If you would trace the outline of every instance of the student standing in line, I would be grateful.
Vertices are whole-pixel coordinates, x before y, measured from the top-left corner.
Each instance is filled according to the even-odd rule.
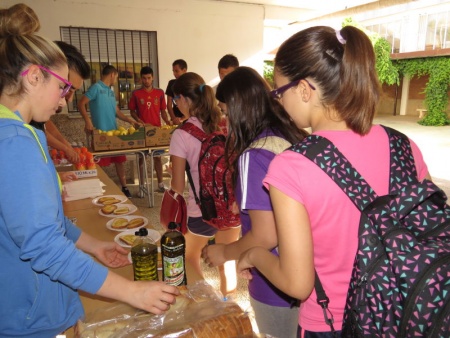
[[[221,116],[212,88],[205,83],[201,76],[195,73],[189,72],[179,77],[173,86],[174,98],[180,110],[188,121],[208,134],[219,130],[219,123]],[[190,188],[187,204],[188,222],[188,231],[185,236],[186,242],[186,261],[190,262],[199,275],[203,275],[200,262],[201,251],[211,237],[215,235],[215,243],[230,243],[237,240],[240,234],[240,226],[230,228],[220,231],[203,221],[200,209],[195,201],[193,192]],[[196,191],[199,192],[199,178],[198,165],[201,143],[198,139],[182,129],[176,129],[172,135],[169,152],[171,156],[172,166],[172,173],[171,188],[182,195],[185,188],[185,169],[188,162]],[[220,290],[224,296],[235,290],[237,285],[235,264],[234,260],[219,266],[220,282]]]
[[[172,87],[176,80],[183,74],[187,72],[188,67],[186,61],[182,59],[176,59],[172,64],[172,71],[175,79],[170,80],[167,86],[165,93],[167,96],[167,107],[169,115],[173,124],[177,125],[181,123],[184,118],[184,116],[179,109],[173,99],[174,97],[173,91]]]
[[[238,263],[238,270],[244,278],[251,278],[248,268],[255,267],[280,290],[302,301],[299,318],[299,337],[333,337],[330,326],[326,324],[322,307],[318,304],[314,284],[316,271],[330,300],[329,309],[334,317],[334,327],[339,333],[342,327],[347,293],[358,243],[358,231],[361,214],[359,210],[338,186],[313,162],[293,151],[284,151],[271,162],[264,184],[269,190],[275,216],[279,253],[279,257],[272,254],[264,247],[253,247],[242,254]],[[329,139],[344,155],[375,191],[378,196],[386,195],[389,191],[390,157],[389,137],[381,126],[372,124],[380,94],[380,88],[375,67],[375,54],[369,38],[360,30],[349,25],[337,31],[330,27],[316,26],[296,33],[280,46],[275,59],[275,82],[277,89],[272,92],[280,101],[298,128],[311,128],[312,133]],[[411,142],[419,181],[430,177],[421,153],[415,144]]]
[[[239,207],[243,235],[238,241],[228,244],[218,244],[205,246],[201,255],[210,267],[220,265],[229,260],[237,260],[241,253],[254,246],[263,246],[277,256],[277,237],[273,212],[268,191],[263,186],[262,181],[275,154],[302,140],[307,133],[297,128],[290,120],[289,116],[277,101],[271,97],[269,84],[253,69],[248,67],[238,67],[221,81],[217,88],[216,97],[219,101],[219,106],[228,118],[227,154],[232,154],[228,159],[233,170],[236,200]],[[260,332],[276,337],[294,337],[297,331],[298,321],[298,308],[297,301],[276,288],[256,269],[252,269],[252,279],[248,285],[250,301],[255,313],[255,318]]]
[[[65,97],[66,103],[72,102],[75,91],[81,88],[83,81],[89,78],[90,74],[90,67],[80,52],[73,46],[62,41],[54,41],[63,52],[68,62],[69,72],[68,80],[73,84],[71,88]],[[48,144],[51,148],[64,151],[68,160],[72,163],[77,163],[79,159],[78,153],[73,148],[70,142],[66,140],[51,119],[44,123],[37,123],[32,120],[30,124],[37,128],[42,130],[45,132]],[[57,111],[57,114],[63,110],[61,106]]]
[[[126,250],[116,243],[100,241],[77,228],[63,213],[60,185],[55,168],[48,152],[46,138],[43,132],[29,125],[29,121],[45,122],[55,113],[59,106],[65,106],[65,97],[72,85],[67,79],[69,71],[64,54],[54,43],[35,34],[39,29],[40,24],[35,12],[25,4],[17,4],[9,8],[0,10],[0,106],[0,154],[2,161],[0,168],[0,184],[6,193],[0,194],[0,298],[2,302],[0,309],[0,337],[54,337],[74,325],[85,314],[77,290],[125,302],[135,307],[157,314],[164,313],[174,302],[179,290],[162,282],[135,282],[124,278],[96,262],[91,256],[109,267],[115,268],[129,264]]]
[[[142,68],[140,72],[142,87],[133,91],[129,103],[130,114],[135,120],[143,124],[149,124],[157,127],[161,127],[161,117],[167,125],[171,125],[172,123],[168,118],[166,110],[166,103],[163,90],[158,88],[153,88],[153,69],[147,66]],[[160,157],[156,156],[154,159],[154,164],[158,182],[158,186],[156,192],[164,193],[166,189],[163,182],[163,177],[162,162]],[[142,178],[143,176],[143,159],[139,158],[139,166]]]
[[[232,54],[226,54],[219,60],[218,65],[218,69],[220,80],[224,80],[223,79],[226,75],[230,73],[238,67],[239,67],[239,62],[237,57]]]
[[[92,133],[94,128],[106,131],[117,129],[117,124],[116,117],[138,128],[142,125],[133,119],[126,116],[122,113],[117,104],[114,92],[110,87],[117,81],[118,72],[113,65],[108,65],[103,68],[102,73],[101,80],[97,82],[89,88],[87,92],[83,95],[78,103],[78,108],[85,122],[85,132]],[[128,198],[132,197],[126,185],[126,178],[124,164],[126,158],[125,154],[120,156],[104,157],[99,161],[99,166],[108,166],[114,162],[119,180],[122,187],[122,191]],[[88,116],[86,105],[89,104],[91,117]]]

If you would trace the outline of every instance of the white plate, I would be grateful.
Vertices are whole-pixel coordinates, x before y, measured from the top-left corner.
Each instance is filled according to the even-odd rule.
[[[144,227],[148,224],[148,220],[146,217],[140,216],[136,216],[130,215],[132,216],[126,216],[120,217],[120,215],[116,216],[118,217],[113,218],[106,223],[106,227],[111,230],[115,231],[119,231],[121,232],[125,231],[132,230],[136,229],[137,230],[140,228]],[[136,219],[140,218],[144,220],[144,224],[136,228],[130,229],[125,228],[121,229],[116,229],[112,227],[112,223],[118,218],[123,218],[127,220],[129,223],[132,219]]]
[[[103,196],[99,196],[93,199],[92,202],[94,205],[103,207],[105,205],[103,204],[98,202],[99,199],[105,197],[109,197],[114,198],[120,201],[116,203],[121,203],[125,202],[128,198],[126,196],[122,195],[101,195]]]
[[[134,235],[137,230],[138,232],[138,229],[134,230],[128,230],[120,233],[115,236],[114,241],[123,247],[127,248],[131,248],[131,246],[124,243],[125,242],[120,241],[120,236],[132,234]],[[158,231],[157,231],[153,229],[147,229],[148,231],[148,237],[150,237],[155,243],[159,241],[161,237],[161,236]]]
[[[100,208],[99,210],[99,214],[103,216],[110,217],[120,217],[134,213],[137,209],[137,208],[135,205],[131,204],[114,204],[118,207],[116,208],[127,207],[129,210],[129,212],[125,214],[122,214],[118,215],[113,213],[109,214],[104,214]]]

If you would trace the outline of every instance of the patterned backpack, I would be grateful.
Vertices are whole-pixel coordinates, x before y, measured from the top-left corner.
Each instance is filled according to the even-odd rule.
[[[202,213],[202,219],[207,223],[216,228],[221,229],[238,226],[240,223],[240,216],[235,214],[231,211],[232,205],[235,201],[234,190],[233,192],[231,172],[228,167],[225,160],[225,144],[226,136],[221,132],[215,132],[207,134],[199,128],[190,122],[186,122],[180,128],[201,141],[201,147],[198,165],[200,191],[198,196],[191,176],[188,163],[187,162],[186,172],[197,204],[200,208]]]
[[[304,141],[289,149],[302,154],[318,165],[346,194],[361,211],[359,230],[359,241],[348,292],[342,332],[342,337],[450,337],[450,206],[446,204],[447,197],[444,192],[428,180],[418,182],[415,164],[409,141],[405,135],[388,127],[384,127],[389,136],[391,157],[390,162],[390,182],[389,195],[379,197],[333,144],[325,138],[315,135],[310,136]]]

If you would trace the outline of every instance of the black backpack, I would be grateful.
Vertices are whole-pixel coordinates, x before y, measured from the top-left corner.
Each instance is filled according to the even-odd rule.
[[[390,146],[390,180],[389,195],[378,197],[369,185],[330,141],[320,136],[312,135],[289,149],[304,155],[319,166],[346,194],[361,212],[358,246],[348,292],[342,332],[342,337],[450,337],[450,207],[446,204],[447,198],[444,192],[429,180],[418,182],[415,164],[408,137],[393,129],[384,127],[389,136]],[[319,302],[327,314],[327,297],[321,290],[320,280],[316,279],[316,290]],[[325,320],[332,328],[332,318],[325,316]]]

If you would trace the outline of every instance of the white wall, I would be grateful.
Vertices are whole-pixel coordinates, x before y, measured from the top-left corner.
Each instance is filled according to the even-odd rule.
[[[40,34],[54,40],[61,39],[59,26],[70,26],[95,28],[157,31],[157,37],[160,87],[164,90],[169,80],[173,78],[171,63],[180,58],[187,60],[188,70],[200,74],[209,85],[218,84],[217,62],[224,54],[231,53],[237,56],[241,64],[251,66],[262,72],[262,57],[264,22],[264,10],[263,6],[202,0],[37,0],[23,0],[19,1],[1,0],[0,7],[5,8],[20,2],[27,4],[37,13],[41,22]]]

